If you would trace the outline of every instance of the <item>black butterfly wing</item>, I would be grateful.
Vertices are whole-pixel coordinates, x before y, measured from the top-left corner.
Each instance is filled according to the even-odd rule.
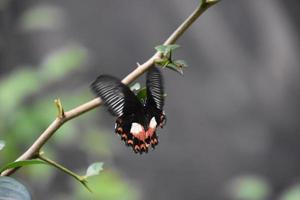
[[[91,88],[94,93],[103,100],[103,101],[108,108],[112,115],[119,117],[123,115],[128,115],[135,114],[143,112],[143,106],[134,93],[130,90],[128,86],[124,85],[119,79],[109,75],[101,75],[91,84]]]
[[[142,104],[131,90],[118,79],[112,76],[106,75],[101,75],[91,84],[91,88],[94,93],[101,98],[111,113],[117,117],[115,131],[119,134],[126,144],[132,146],[133,150],[140,153],[148,151],[148,147],[150,144],[153,148],[159,143],[155,132],[158,125],[163,126],[165,120],[165,116],[163,112],[164,98],[163,78],[160,72],[156,67],[152,67],[147,74],[146,87],[147,85],[147,100],[144,108]]]
[[[163,78],[158,68],[154,66],[155,67],[150,68],[150,69],[147,74],[146,80],[147,92],[147,99],[146,106],[150,108],[156,108],[160,110],[163,110],[164,102],[164,93]]]
[[[101,98],[110,111],[113,115],[118,117],[116,121],[115,132],[119,134],[126,144],[132,146],[133,150],[140,153],[148,151],[145,141],[145,131],[143,126],[145,119],[145,115],[144,108],[142,104],[131,90],[118,79],[112,76],[106,75],[101,75],[91,84],[91,88],[94,93]]]
[[[153,66],[148,72],[146,77],[147,97],[146,103],[145,108],[146,106],[146,112],[148,123],[148,131],[152,132],[150,139],[150,144],[151,144],[153,148],[158,144],[158,139],[156,133],[156,127],[158,126],[162,127],[165,123],[166,119],[166,117],[163,111],[164,101],[164,91],[163,78],[161,73],[157,67]]]
[[[147,116],[150,121],[153,117],[155,117],[157,125],[161,126],[162,128],[166,121],[166,117],[163,111],[164,101],[164,92],[163,77],[160,71],[157,67],[154,66],[148,71],[146,79],[147,93],[147,99],[146,104]]]

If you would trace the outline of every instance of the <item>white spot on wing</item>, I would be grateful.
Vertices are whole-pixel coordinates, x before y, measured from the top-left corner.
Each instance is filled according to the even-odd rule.
[[[152,128],[156,128],[157,124],[156,119],[155,121],[155,117],[152,117],[150,121],[149,127]]]
[[[134,135],[138,134],[142,132],[143,132],[143,127],[138,123],[132,123],[130,132]]]

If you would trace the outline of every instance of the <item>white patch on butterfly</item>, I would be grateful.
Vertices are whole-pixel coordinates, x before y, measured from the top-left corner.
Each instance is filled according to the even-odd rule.
[[[156,119],[155,121],[155,117],[152,117],[150,121],[149,128],[154,128],[152,129],[156,128],[157,124]]]
[[[134,135],[138,134],[142,132],[143,132],[143,128],[142,125],[141,125],[138,123],[132,123],[130,132]]]

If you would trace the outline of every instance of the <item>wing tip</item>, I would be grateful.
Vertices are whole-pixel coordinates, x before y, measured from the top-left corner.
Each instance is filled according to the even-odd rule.
[[[117,78],[113,76],[105,74],[101,74],[103,75],[99,75],[90,85],[90,88],[94,94],[98,96],[98,98],[99,96],[100,98],[99,93],[100,92],[98,87],[99,87],[100,84],[107,82],[116,83],[120,83],[121,81]]]

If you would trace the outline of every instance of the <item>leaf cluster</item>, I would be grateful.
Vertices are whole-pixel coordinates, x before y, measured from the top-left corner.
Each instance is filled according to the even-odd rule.
[[[183,68],[188,66],[185,60],[173,60],[172,55],[173,55],[175,50],[179,48],[180,46],[176,44],[172,44],[170,45],[160,45],[155,47],[156,50],[162,54],[162,58],[161,59],[156,61],[156,64],[162,67],[163,68],[167,68],[179,73],[179,74],[183,75]]]

